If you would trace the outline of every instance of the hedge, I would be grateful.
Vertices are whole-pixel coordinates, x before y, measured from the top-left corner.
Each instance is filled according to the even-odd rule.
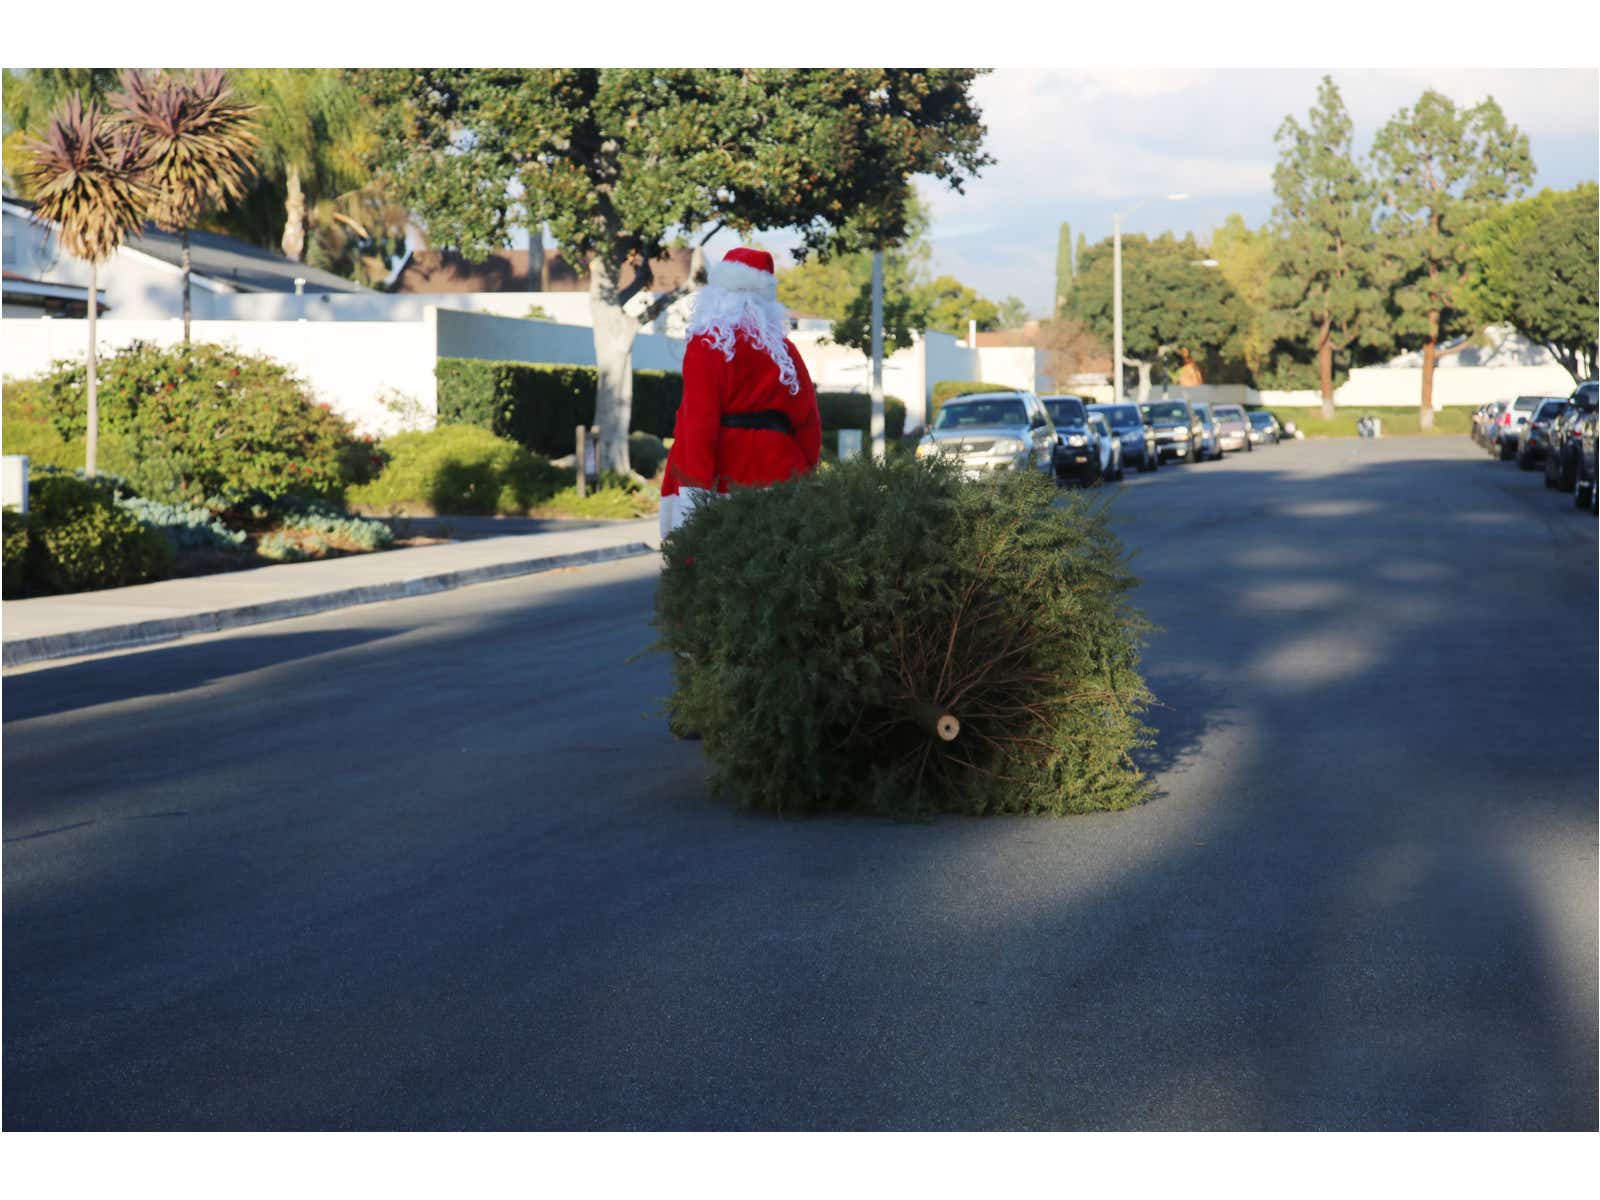
[[[594,425],[597,370],[591,366],[538,364],[443,357],[436,365],[439,423],[478,426],[551,459],[575,453],[575,427]],[[682,391],[682,376],[672,371],[635,370],[630,430],[670,438]]]
[[[1007,392],[1017,390],[1006,385],[976,381],[943,380],[936,383],[933,390],[932,399],[935,410],[947,400],[960,395],[990,392]]]
[[[870,416],[871,398],[869,394],[849,392],[819,392],[817,397],[822,428],[824,432],[833,432],[842,429],[858,429],[866,433],[870,431]],[[903,401],[891,396],[884,396],[885,437],[892,441],[903,437],[906,418],[906,407]]]

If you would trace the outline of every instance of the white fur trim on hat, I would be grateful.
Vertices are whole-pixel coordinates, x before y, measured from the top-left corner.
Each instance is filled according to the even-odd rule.
[[[768,299],[776,298],[776,280],[774,274],[737,262],[723,261],[707,266],[707,281],[709,285],[734,292],[754,293]]]

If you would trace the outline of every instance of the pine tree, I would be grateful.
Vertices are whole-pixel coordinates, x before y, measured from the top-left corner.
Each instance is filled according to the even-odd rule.
[[[1056,292],[1055,313],[1058,317],[1063,310],[1070,292],[1074,270],[1073,252],[1070,223],[1061,222],[1058,240],[1058,253],[1056,269]]]
[[[1433,427],[1432,384],[1440,340],[1469,330],[1470,228],[1499,205],[1521,193],[1535,175],[1526,136],[1508,122],[1492,96],[1470,108],[1460,109],[1447,97],[1430,89],[1421,96],[1414,109],[1402,109],[1376,136],[1373,155],[1382,191],[1383,223],[1398,280],[1394,294],[1400,335],[1420,341],[1423,357],[1420,425],[1425,429]]]
[[[1281,152],[1274,174],[1276,235],[1273,244],[1273,274],[1267,295],[1286,335],[1315,349],[1324,418],[1332,419],[1335,369],[1346,367],[1345,356],[1361,340],[1383,337],[1381,322],[1382,289],[1376,284],[1376,190],[1355,154],[1352,123],[1333,79],[1324,75],[1305,128],[1290,115],[1275,135]]]

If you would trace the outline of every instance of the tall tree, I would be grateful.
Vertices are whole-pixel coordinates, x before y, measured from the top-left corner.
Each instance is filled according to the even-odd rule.
[[[191,319],[190,286],[191,272],[190,229],[204,211],[241,199],[251,174],[251,154],[256,142],[252,107],[238,99],[221,70],[202,70],[186,80],[131,71],[122,76],[122,91],[112,99],[124,118],[143,137],[144,169],[156,195],[152,215],[158,227],[181,234],[183,341],[189,344]]]
[[[1274,326],[1270,312],[1268,290],[1272,267],[1272,236],[1266,229],[1250,230],[1241,214],[1234,213],[1227,217],[1223,226],[1214,231],[1211,238],[1210,254],[1223,278],[1239,296],[1247,316],[1238,338],[1237,354],[1252,381],[1266,362],[1272,347]]]
[[[1413,109],[1403,109],[1380,130],[1374,142],[1373,157],[1384,208],[1382,219],[1399,279],[1394,295],[1400,335],[1420,342],[1422,351],[1421,428],[1433,427],[1432,387],[1440,340],[1468,331],[1467,286],[1470,255],[1466,232],[1496,206],[1521,193],[1531,182],[1534,171],[1526,136],[1508,122],[1492,96],[1470,108],[1459,108],[1447,97],[1431,89],[1425,91]]]
[[[409,70],[375,72],[373,95],[384,106],[384,161],[407,201],[427,222],[430,241],[478,257],[509,244],[511,229],[542,215],[565,252],[588,264],[598,380],[596,410],[607,468],[626,470],[632,384],[631,354],[635,334],[687,288],[667,292],[637,311],[628,304],[653,283],[653,264],[670,237],[726,227],[740,231],[794,227],[802,233],[801,257],[811,250],[865,250],[896,243],[905,233],[905,202],[912,175],[931,174],[956,187],[990,160],[980,150],[984,129],[969,93],[976,71],[958,69],[905,70],[643,69]]]
[[[1065,307],[1071,288],[1074,271],[1073,250],[1070,223],[1062,222],[1059,227],[1056,272],[1055,302],[1052,313],[1059,315]]]
[[[126,234],[143,226],[146,209],[153,197],[144,179],[138,133],[110,120],[99,107],[72,94],[50,119],[43,137],[27,142],[28,155],[22,169],[34,201],[36,219],[54,223],[59,242],[70,254],[89,264],[88,317],[86,475],[94,477],[97,466],[98,407],[96,338],[98,265],[115,251]]]
[[[28,168],[32,153],[29,146],[35,141],[34,132],[44,129],[68,98],[76,96],[83,105],[94,104],[104,110],[117,85],[117,71],[106,68],[29,68],[5,70],[0,97],[4,133],[3,172],[5,189],[26,199],[32,199]]]
[[[1597,287],[1597,223],[1600,219],[1600,189],[1592,182],[1564,192],[1546,191],[1498,210],[1471,230],[1472,268],[1469,309],[1476,324],[1509,323],[1528,338],[1546,347],[1577,382],[1593,377],[1596,367],[1597,324],[1600,320],[1600,296]]]
[[[1347,367],[1347,354],[1360,340],[1382,336],[1384,291],[1381,285],[1375,222],[1377,192],[1355,151],[1352,122],[1333,79],[1324,76],[1304,127],[1292,116],[1286,117],[1276,135],[1280,155],[1274,173],[1275,219],[1269,296],[1285,337],[1308,346],[1316,359],[1324,418],[1332,418],[1335,374]]]
[[[1138,364],[1140,397],[1147,395],[1154,370],[1175,378],[1179,364],[1192,362],[1210,377],[1236,356],[1239,339],[1249,320],[1248,308],[1220,272],[1204,265],[1205,255],[1191,235],[1180,239],[1167,234],[1153,240],[1141,235],[1123,236],[1123,301],[1124,359]],[[1109,344],[1113,336],[1113,243],[1109,237],[1083,253],[1068,306],[1067,317]]]

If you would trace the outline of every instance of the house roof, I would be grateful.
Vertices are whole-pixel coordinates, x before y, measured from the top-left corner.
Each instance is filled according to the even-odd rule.
[[[529,250],[499,251],[480,261],[470,261],[451,250],[414,250],[394,281],[391,291],[409,293],[546,292],[584,292],[589,286],[587,267],[580,270],[557,251],[546,251],[539,281],[530,280]],[[673,249],[653,262],[651,292],[670,291],[684,284],[689,277],[693,251],[687,248]],[[626,288],[633,282],[634,268],[627,264],[619,275],[619,287]]]
[[[190,233],[191,266],[194,277],[210,280],[229,290],[294,293],[296,278],[305,279],[305,293],[360,292],[369,290],[349,280],[230,236],[194,229]],[[148,224],[140,233],[126,237],[122,247],[157,259],[172,266],[181,266],[182,256],[181,236]],[[34,218],[32,202],[5,195],[4,204],[30,220]]]
[[[191,264],[194,273],[245,291],[294,293],[296,278],[305,279],[304,290],[307,294],[363,292],[369,290],[352,281],[232,237],[200,230],[190,232]],[[181,265],[181,235],[163,231],[149,224],[141,233],[127,237],[125,245],[175,266]]]

